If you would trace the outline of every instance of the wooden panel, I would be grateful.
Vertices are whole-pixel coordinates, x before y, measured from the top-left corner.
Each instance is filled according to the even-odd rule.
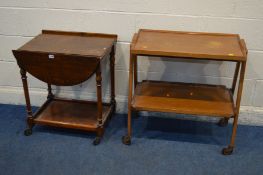
[[[222,60],[243,61],[247,58],[242,51],[244,49],[242,45],[240,40],[239,35],[233,34],[204,33],[198,32],[179,32],[171,31],[149,30],[141,29],[136,37],[133,42],[131,52],[134,54],[144,55],[167,56],[175,57],[196,58],[209,59]]]
[[[53,53],[59,53],[69,55],[74,55],[91,56],[101,58],[105,55],[110,52],[112,46],[118,37],[115,35],[98,34],[92,33],[69,32],[55,31],[43,31],[43,33],[37,36],[33,39],[21,47],[19,50],[26,51],[38,52]]]
[[[87,130],[94,130],[98,128],[97,117],[97,103],[95,102],[73,101],[65,100],[55,100],[53,101],[52,101],[38,114],[34,120],[34,122],[39,124],[55,126],[58,127],[71,128]],[[103,122],[107,118],[110,113],[111,109],[110,105],[105,105],[104,104],[102,114],[103,112]]]
[[[32,52],[22,51],[13,51],[14,54],[17,60],[18,65],[25,70],[40,80],[54,85],[69,86],[79,84],[88,79],[95,71],[99,62],[99,60],[94,57],[90,57],[89,59],[79,56],[74,56],[58,54],[52,54]]]
[[[200,115],[216,116],[227,117],[232,117],[234,114],[233,102],[231,93],[225,86],[207,85],[200,84],[178,83],[161,82],[153,81],[144,81],[137,85],[133,99],[132,103],[132,107],[137,110],[157,111],[162,112],[172,112],[185,114]]]

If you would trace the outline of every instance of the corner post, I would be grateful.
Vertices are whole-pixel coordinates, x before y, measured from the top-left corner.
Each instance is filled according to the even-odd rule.
[[[32,134],[32,129],[34,125],[33,116],[31,106],[29,93],[27,79],[26,72],[25,70],[21,68],[20,71],[22,81],[23,85],[25,99],[26,103],[27,117],[27,123],[28,127],[24,132],[25,135],[28,136]]]
[[[114,109],[113,111],[117,110],[116,109],[115,91],[115,46],[116,48],[115,43],[112,47],[112,49],[110,55],[110,68],[111,84],[111,106],[112,104]]]

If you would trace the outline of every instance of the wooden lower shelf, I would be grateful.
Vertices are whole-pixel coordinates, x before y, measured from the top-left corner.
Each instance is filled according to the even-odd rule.
[[[224,86],[218,85],[193,84],[187,83],[173,83],[169,82],[149,81],[144,81],[136,85],[135,94],[133,97],[132,104],[133,110],[147,111],[164,112],[173,112],[182,114],[201,115],[211,116],[228,117],[232,117],[234,114],[234,106],[233,99],[231,91]]]
[[[34,123],[59,127],[68,128],[78,129],[92,131],[98,129],[97,114],[97,102],[93,102],[76,100],[69,100],[55,99],[45,103],[41,109],[39,110],[35,116]],[[102,117],[103,123],[106,121],[107,117],[111,114],[112,110],[112,106],[109,104],[104,104],[103,106]]]

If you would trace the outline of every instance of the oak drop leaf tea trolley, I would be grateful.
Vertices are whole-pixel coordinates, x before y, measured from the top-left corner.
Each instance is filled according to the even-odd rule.
[[[226,126],[230,117],[234,119],[231,140],[229,146],[223,149],[222,152],[225,156],[231,154],[233,151],[238,121],[239,110],[246,66],[247,54],[246,46],[244,40],[240,39],[239,35],[235,34],[203,33],[199,32],[183,32],[141,29],[134,36],[131,45],[130,54],[129,77],[128,112],[128,134],[122,138],[123,143],[128,145],[131,144],[131,118],[132,111],[174,112],[181,114],[212,116],[220,117],[219,126]],[[236,62],[236,67],[234,73],[233,81],[231,89],[221,85],[215,85],[171,82],[157,81],[146,81],[138,82],[137,73],[137,62],[138,56],[142,56],[178,58],[198,60],[206,60],[225,61]],[[237,95],[235,100],[234,95],[237,82],[238,82]]]
[[[28,127],[24,133],[27,136],[32,134],[32,129],[35,124],[48,125],[58,127],[77,129],[96,132],[96,137],[93,143],[95,145],[99,144],[104,132],[104,128],[106,123],[115,110],[116,104],[115,100],[114,75],[115,49],[115,44],[117,39],[117,35],[93,33],[59,31],[43,30],[43,32],[18,49],[12,51],[20,68],[23,85],[27,111],[27,121]],[[55,96],[52,92],[51,85],[64,86],[71,86],[79,84],[90,78],[94,73],[96,76],[97,101],[88,101],[60,98]],[[33,114],[31,108],[26,72],[27,72],[43,82],[47,83],[48,91],[47,101],[41,106],[37,112]],[[110,58],[111,101],[108,103],[102,103],[102,87],[101,64],[102,60]]]

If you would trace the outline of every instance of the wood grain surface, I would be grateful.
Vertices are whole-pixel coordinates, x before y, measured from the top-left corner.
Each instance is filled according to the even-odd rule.
[[[239,35],[235,34],[204,33],[198,32],[183,32],[169,31],[151,30],[141,29],[134,40],[131,51],[133,54],[144,55],[164,56],[173,57],[195,58],[210,59],[218,60],[241,61],[245,61],[246,57],[242,50],[244,50],[247,48],[243,48]]]

